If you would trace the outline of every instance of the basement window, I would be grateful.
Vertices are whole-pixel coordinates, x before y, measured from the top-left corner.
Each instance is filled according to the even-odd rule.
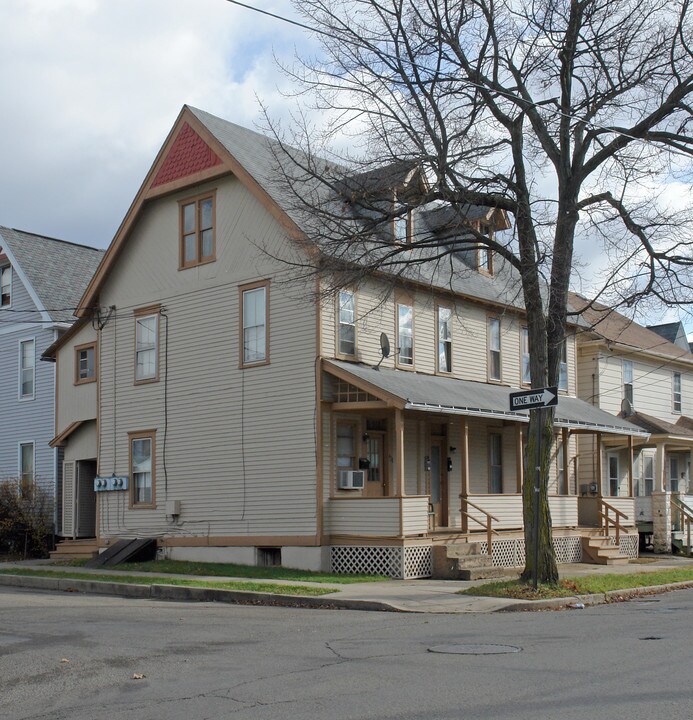
[[[257,547],[257,565],[261,567],[277,567],[281,566],[281,548],[277,547]]]

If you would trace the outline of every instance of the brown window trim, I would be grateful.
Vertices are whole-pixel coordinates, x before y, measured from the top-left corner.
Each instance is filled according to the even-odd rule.
[[[497,384],[501,384],[503,381],[503,366],[502,343],[502,329],[500,316],[492,314],[487,314],[486,319],[487,373],[487,382]],[[491,342],[490,323],[492,319],[498,321],[499,329],[499,378],[491,378]]]
[[[331,497],[360,497],[364,495],[363,490],[356,491],[348,490],[341,490],[339,487],[339,472],[342,470],[358,470],[359,461],[362,451],[362,445],[363,425],[361,419],[351,418],[347,418],[343,416],[338,416],[333,418],[333,432],[334,432],[332,445],[334,450],[334,456],[332,460],[332,465],[333,481],[331,485]],[[338,467],[337,462],[338,458],[337,453],[338,426],[347,425],[352,427],[354,432],[354,462],[351,468]]]
[[[96,382],[98,371],[98,361],[97,342],[93,341],[88,343],[82,344],[74,347],[74,385],[81,385]],[[93,348],[94,354],[94,376],[90,378],[79,378],[79,358],[80,352]]]
[[[216,261],[216,189],[204,193],[183,199],[178,201],[179,211],[179,270],[183,270]],[[195,203],[195,225],[196,247],[196,260],[185,263],[184,258],[184,206]],[[208,199],[212,199],[212,256],[203,259],[201,256],[202,244],[202,239],[200,229],[200,203]]]
[[[128,472],[130,488],[129,493],[129,509],[156,509],[156,430],[143,430],[139,431],[128,432],[128,455],[129,461]],[[134,498],[135,491],[134,480],[132,470],[133,465],[132,450],[132,442],[137,439],[150,439],[151,443],[152,491],[152,499],[151,503],[135,503]]]
[[[154,304],[133,310],[133,317],[135,318],[134,333],[134,359],[133,371],[134,385],[145,385],[159,382],[159,360],[160,356],[159,347],[159,335],[161,304]],[[156,372],[154,378],[149,378],[137,379],[137,319],[145,316],[156,316],[156,341],[155,345],[156,355]]]
[[[263,366],[270,364],[270,279],[264,279],[239,286],[239,369],[244,369]],[[244,358],[244,292],[250,291],[261,287],[265,287],[265,359],[253,362],[246,362]]]
[[[335,347],[335,357],[340,359],[353,360],[358,356],[358,325],[357,321],[358,313],[358,298],[356,290],[352,288],[347,287],[338,289],[335,299],[335,336],[336,340]],[[340,300],[339,296],[341,292],[347,292],[352,293],[354,301],[354,354],[349,354],[340,352]]]
[[[503,491],[505,478],[503,472],[503,462],[504,440],[502,429],[494,426],[487,429],[487,471],[488,477],[487,484],[488,494],[493,496],[504,495]],[[492,439],[495,435],[499,438],[500,448],[501,487],[500,492],[493,492],[492,487],[493,478],[492,475]]]
[[[408,209],[405,216],[406,222],[406,229],[404,242],[397,237],[397,221],[402,217],[394,217],[392,221],[392,231],[393,243],[399,246],[404,247],[412,244],[413,240],[413,217],[412,210]]]
[[[494,255],[493,251],[490,247],[479,245],[477,247],[476,257],[477,271],[489,277],[494,277]],[[493,230],[490,225],[483,223],[478,223],[477,228],[478,234],[487,235],[491,241],[493,238]],[[488,268],[482,265],[481,258],[484,251],[488,251]]]

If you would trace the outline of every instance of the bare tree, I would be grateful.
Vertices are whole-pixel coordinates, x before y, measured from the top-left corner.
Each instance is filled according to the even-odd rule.
[[[335,282],[376,272],[413,278],[418,263],[445,265],[449,257],[483,245],[519,276],[528,325],[532,387],[556,386],[569,309],[567,302],[576,237],[598,245],[605,262],[598,297],[624,306],[648,297],[669,305],[693,301],[690,204],[673,207],[666,192],[675,186],[690,193],[692,159],[693,26],[686,0],[303,0],[295,5],[323,47],[318,58],[300,57],[288,72],[327,120],[318,140],[297,117],[290,139],[302,148],[282,174],[309,239],[319,250],[310,269]],[[544,413],[543,427],[530,423],[528,457],[532,457],[540,432],[544,434],[539,518],[534,518],[531,483],[525,483],[524,507],[528,578],[534,572],[532,527],[539,522],[538,572],[541,582],[557,582],[558,576],[551,540],[547,487],[553,428],[553,413]],[[391,225],[412,207],[425,204],[447,213],[444,232],[415,234],[407,246],[392,243]],[[510,216],[513,230],[489,234],[474,220],[476,207],[493,210],[498,230]],[[321,160],[328,148],[347,146],[350,150],[332,153],[335,163]]]

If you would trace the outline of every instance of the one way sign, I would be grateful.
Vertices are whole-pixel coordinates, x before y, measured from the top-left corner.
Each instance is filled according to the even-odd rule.
[[[536,389],[509,394],[511,411],[529,410],[547,407],[556,406],[558,402],[558,391],[557,387],[552,387],[548,388]]]

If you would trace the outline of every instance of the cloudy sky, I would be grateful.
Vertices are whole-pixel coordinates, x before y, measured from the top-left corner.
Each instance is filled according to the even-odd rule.
[[[257,128],[262,121],[258,98],[267,106],[273,118],[286,117],[293,102],[281,94],[289,88],[273,57],[289,63],[297,46],[304,55],[311,47],[306,33],[299,28],[220,0],[4,0],[0,1],[0,89],[2,100],[0,119],[0,224],[99,247],[107,247],[184,102],[243,125]],[[263,0],[255,5],[287,17],[294,16],[289,0]],[[598,256],[590,252],[582,255],[586,275],[598,262]],[[676,320],[676,312],[652,320]]]
[[[112,237],[184,102],[252,128],[261,119],[257,96],[279,117],[287,104],[277,87],[285,82],[274,63],[273,53],[290,60],[295,46],[307,44],[301,29],[218,0],[2,0],[0,7],[0,85],[2,104],[0,123],[0,224],[104,248]],[[288,0],[263,1],[262,8],[286,15],[292,14]]]

